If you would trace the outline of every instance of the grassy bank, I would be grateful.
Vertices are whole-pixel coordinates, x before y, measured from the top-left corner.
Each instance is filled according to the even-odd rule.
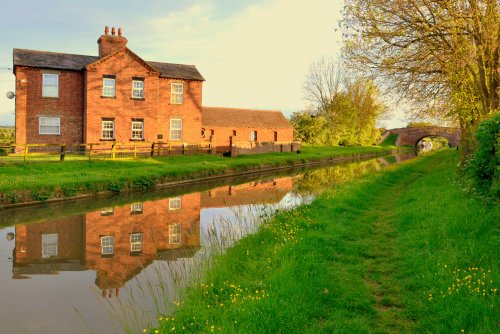
[[[131,190],[148,189],[158,184],[185,179],[191,179],[222,174],[228,171],[242,171],[272,166],[291,165],[303,162],[343,156],[352,156],[373,153],[382,153],[387,151],[391,148],[371,147],[304,147],[300,155],[293,153],[275,153],[237,157],[228,159],[219,156],[203,155],[164,157],[137,160],[91,161],[72,161],[61,163],[45,163],[5,164],[0,166],[0,204],[33,201],[42,201],[51,198],[61,198],[104,191],[121,192]]]
[[[158,328],[159,332],[284,333],[408,333],[494,333],[498,328],[499,313],[497,291],[499,279],[498,266],[498,206],[488,206],[464,194],[453,178],[458,156],[455,151],[442,151],[384,171],[379,174],[332,188],[311,204],[289,212],[284,212],[271,219],[258,233],[242,240],[225,255],[218,257],[200,284],[187,291],[173,318],[160,318]]]

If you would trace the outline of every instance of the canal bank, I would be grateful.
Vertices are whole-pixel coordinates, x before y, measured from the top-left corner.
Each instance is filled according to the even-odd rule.
[[[144,160],[82,162],[52,163],[38,163],[19,165],[8,165],[0,167],[0,208],[6,208],[81,199],[135,191],[142,191],[160,187],[175,187],[218,179],[296,168],[367,158],[389,154],[395,147],[304,147],[301,154],[289,153],[274,153],[225,159],[207,155],[150,159]]]
[[[160,316],[156,325],[147,331],[155,333],[155,326],[161,333],[182,332],[259,333],[378,332],[488,333],[495,332],[499,315],[497,292],[499,279],[496,231],[498,227],[498,205],[488,205],[463,192],[454,174],[459,155],[452,151],[441,151],[414,160],[362,179],[335,185],[312,203],[273,217],[255,234],[240,240],[238,244],[213,261],[214,265],[195,288],[188,290],[176,306]]]
[[[397,161],[400,157],[387,156],[367,160],[245,176],[229,181],[225,179],[215,180],[203,185],[153,189],[146,192],[132,192],[109,197],[3,210],[0,215],[0,259],[0,295],[10,302],[0,305],[0,319],[4,331],[15,333],[66,333],[70,327],[72,333],[103,333],[142,332],[144,323],[156,318],[157,307],[164,311],[179,301],[179,291],[192,287],[193,281],[212,260],[212,255],[231,247],[242,238],[259,230],[264,218],[311,201],[316,195],[333,184],[339,184],[382,169]],[[122,320],[116,329],[115,319]],[[154,293],[147,297],[150,287]]]

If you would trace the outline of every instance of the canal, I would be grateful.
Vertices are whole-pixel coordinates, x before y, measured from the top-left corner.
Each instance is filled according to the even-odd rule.
[[[222,252],[246,235],[256,232],[267,217],[279,210],[286,210],[311,201],[323,190],[334,184],[375,172],[389,165],[411,157],[407,155],[386,157],[312,168],[292,170],[214,181],[178,188],[159,189],[146,192],[96,198],[89,200],[4,210],[0,211],[0,320],[3,333],[103,333],[142,332],[142,328],[155,321],[158,313],[170,314],[173,306],[179,302],[179,293],[195,282],[209,265],[214,253]]]

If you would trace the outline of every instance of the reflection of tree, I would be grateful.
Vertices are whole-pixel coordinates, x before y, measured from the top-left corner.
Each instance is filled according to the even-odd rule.
[[[381,165],[380,161],[375,159],[367,161],[350,163],[348,164],[328,167],[315,170],[307,171],[294,182],[294,192],[298,193],[304,196],[307,195],[315,194],[328,187],[334,184],[341,183],[380,169]]]

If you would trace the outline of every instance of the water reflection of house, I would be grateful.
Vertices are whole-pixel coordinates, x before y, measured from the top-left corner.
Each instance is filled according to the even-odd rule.
[[[225,186],[201,193],[196,193],[141,203],[133,203],[125,206],[104,208],[100,210],[59,220],[16,226],[16,244],[14,252],[13,278],[28,278],[32,275],[43,274],[56,274],[62,271],[76,271],[90,269],[96,271],[96,284],[103,290],[103,297],[118,293],[120,288],[155,260],[171,261],[184,257],[192,257],[200,247],[200,212],[201,208],[277,203],[292,189],[292,178],[287,177],[264,182],[253,182],[236,186]]]

